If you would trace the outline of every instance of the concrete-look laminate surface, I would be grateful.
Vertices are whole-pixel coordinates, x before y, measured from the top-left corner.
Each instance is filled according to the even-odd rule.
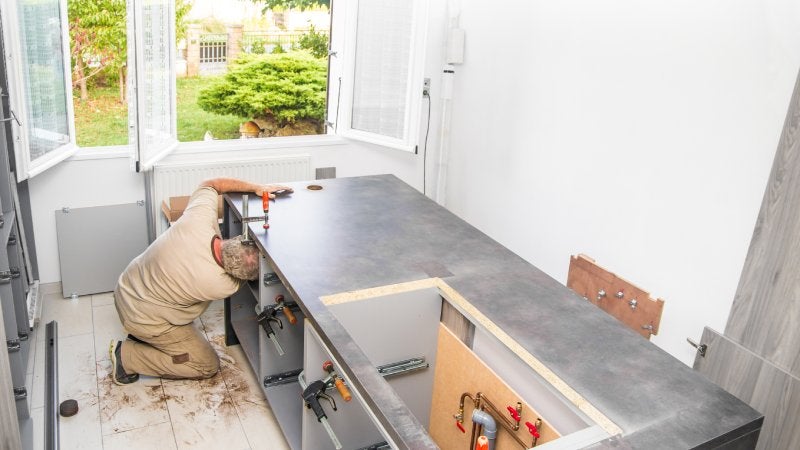
[[[760,428],[762,415],[576,295],[566,287],[393,176],[381,175],[315,181],[323,190],[306,190],[307,183],[289,183],[296,191],[271,203],[269,231],[264,233],[258,221],[249,225],[259,245],[268,255],[292,294],[338,359],[346,365],[342,368],[358,390],[367,394],[365,401],[399,446],[411,448],[436,448],[434,443],[398,397],[386,384],[343,328],[321,302],[319,297],[351,291],[439,277],[621,429],[623,433],[600,443],[597,447],[636,448],[714,448]],[[231,194],[227,200],[236,212],[241,209],[241,198]],[[260,199],[250,198],[249,211],[260,211]]]

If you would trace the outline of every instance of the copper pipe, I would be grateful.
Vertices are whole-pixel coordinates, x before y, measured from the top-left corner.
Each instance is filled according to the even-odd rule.
[[[498,410],[494,404],[485,397],[485,395],[479,393],[475,396],[479,398],[480,402],[489,407],[490,413],[495,412],[492,415],[497,421],[515,440],[515,441],[525,449],[529,448],[526,443],[519,438],[515,432],[513,423]]]

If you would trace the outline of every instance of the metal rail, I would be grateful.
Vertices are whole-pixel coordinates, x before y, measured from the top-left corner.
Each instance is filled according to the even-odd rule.
[[[45,403],[45,443],[44,450],[55,450],[59,449],[59,429],[58,376],[58,352],[57,333],[58,327],[56,321],[52,321],[46,324],[45,335]]]

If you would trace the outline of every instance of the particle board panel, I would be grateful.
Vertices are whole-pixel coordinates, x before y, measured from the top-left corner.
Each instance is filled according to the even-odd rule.
[[[130,261],[146,249],[148,245],[146,214],[143,202],[126,204],[83,208],[67,208],[55,211],[60,266],[62,282],[63,296],[68,297],[73,294],[81,295],[113,291],[118,278]]]
[[[658,334],[661,316],[663,311],[664,299],[653,299],[648,292],[608,270],[596,264],[594,260],[583,254],[571,257],[567,283],[567,287],[619,320],[636,332],[648,339],[653,335]],[[629,304],[633,300],[637,301],[635,308]],[[598,295],[602,290],[606,295]]]
[[[800,448],[800,432],[797,428],[797,419],[800,415],[800,379],[782,369],[737,343],[711,329],[706,326],[701,341],[708,346],[705,357],[697,356],[694,364],[694,368],[731,393],[765,415],[758,443],[757,449],[793,449]]]
[[[800,218],[796,207],[800,202],[800,78],[799,74],[793,93],[746,259],[725,330],[725,335],[780,367],[786,369],[796,377],[800,377],[800,311],[797,298],[800,291],[800,277],[796,276],[800,269]]]
[[[532,437],[524,425],[525,421],[535,422],[536,418],[542,418],[543,424],[537,445],[559,438],[558,433],[514,391],[507,385],[447,328],[440,323],[438,337],[437,363],[435,368],[433,396],[429,433],[443,450],[467,448],[470,438],[472,405],[469,399],[465,399],[464,416],[464,427],[467,433],[462,433],[456,426],[453,415],[457,413],[462,393],[467,392],[474,396],[478,392],[485,394],[492,403],[509,417],[505,406],[515,406],[518,401],[523,403],[521,429],[516,433],[527,445],[532,445]],[[522,446],[498,425],[497,450],[518,450]]]

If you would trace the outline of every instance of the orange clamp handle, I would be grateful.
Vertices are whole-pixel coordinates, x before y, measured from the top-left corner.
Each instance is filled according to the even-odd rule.
[[[283,306],[282,311],[291,325],[298,323],[296,317],[288,306]],[[284,301],[284,297],[281,293],[275,296],[275,304],[279,304]]]
[[[488,450],[489,446],[489,441],[487,437],[482,435],[478,437],[476,446],[476,450]]]
[[[297,323],[297,319],[289,307],[283,307],[283,312],[289,323],[293,325]]]
[[[352,396],[349,390],[345,385],[341,378],[337,377],[334,383],[339,393],[346,403],[352,400]]]
[[[269,199],[270,201],[269,193],[265,191],[265,192],[262,193],[262,203],[264,213],[269,211]]]

